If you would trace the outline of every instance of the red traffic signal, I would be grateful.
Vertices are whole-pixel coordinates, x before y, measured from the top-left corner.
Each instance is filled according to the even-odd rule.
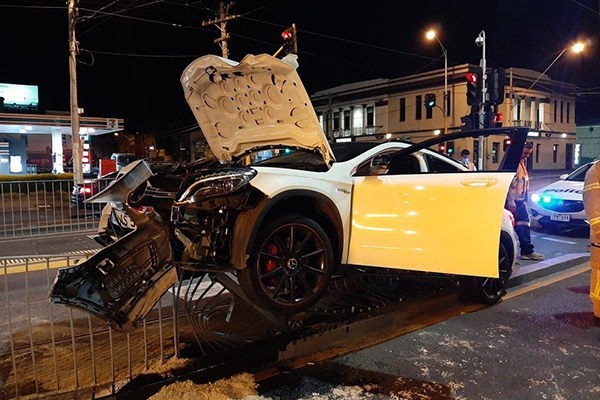
[[[284,39],[285,40],[289,40],[293,38],[293,32],[290,30],[285,30],[281,35]]]
[[[498,113],[495,115],[494,122],[494,123],[498,123],[503,121],[503,115],[502,113]]]
[[[477,74],[473,73],[468,73],[466,76],[467,80],[471,83],[476,85],[479,78]]]
[[[477,67],[474,72],[470,72],[466,74],[467,84],[466,82],[467,100],[467,104],[470,106],[479,106],[482,100],[482,72],[482,68]]]
[[[440,143],[438,146],[438,151],[442,153],[445,151],[445,145],[444,143]]]

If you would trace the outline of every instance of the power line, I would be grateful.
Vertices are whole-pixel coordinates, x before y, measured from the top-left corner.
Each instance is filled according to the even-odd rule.
[[[595,10],[590,7],[579,2],[575,0],[570,0],[574,3],[596,14],[600,15],[600,11]]]
[[[98,11],[99,14],[122,18],[130,19],[145,22],[174,27],[179,28],[184,28],[198,30],[207,31],[211,30],[203,28],[185,25],[176,23],[153,20],[114,13],[102,11]],[[96,10],[84,8],[78,8],[81,10],[91,12],[95,12]]]
[[[112,52],[86,49],[80,49],[87,51],[93,54],[98,54],[118,56],[136,57],[147,58],[197,58],[201,56],[197,54],[195,55],[183,55],[149,54],[130,53]]]

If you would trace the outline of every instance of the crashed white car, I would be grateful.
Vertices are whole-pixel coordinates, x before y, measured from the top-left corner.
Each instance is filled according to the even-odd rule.
[[[583,199],[583,189],[586,172],[597,162],[595,161],[585,164],[569,174],[562,175],[559,180],[532,193],[530,197],[531,212],[532,216],[543,227],[547,229],[570,225],[576,225],[587,226],[588,223],[584,208]]]
[[[457,133],[415,144],[401,142],[328,144],[293,62],[264,55],[248,56],[238,63],[215,56],[203,56],[188,66],[181,79],[185,96],[219,164],[193,163],[153,169],[142,160],[107,189],[94,197],[91,201],[120,203],[137,228],[80,265],[60,270],[50,295],[51,302],[79,308],[106,319],[117,330],[136,326],[184,270],[231,274],[248,301],[276,315],[292,315],[305,311],[321,298],[333,276],[355,273],[402,274],[406,276],[456,278],[471,298],[490,305],[502,298],[515,259],[516,245],[510,220],[503,209],[508,187],[517,168],[528,130],[523,128],[497,129]],[[444,141],[482,136],[510,136],[512,141],[498,170],[470,172],[460,163],[429,149]]]

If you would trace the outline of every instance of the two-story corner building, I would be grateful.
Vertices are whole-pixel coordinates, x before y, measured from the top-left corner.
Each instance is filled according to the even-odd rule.
[[[450,133],[460,130],[463,123],[460,118],[471,113],[471,107],[467,103],[467,73],[476,71],[476,65],[464,64],[448,68],[447,78],[448,94],[444,103],[445,73],[443,69],[392,79],[376,79],[348,84],[320,91],[310,96],[325,133],[331,141],[349,141],[403,139],[418,142],[446,132]],[[575,121],[575,85],[553,80],[547,76],[535,71],[509,67],[506,71],[505,101],[496,108],[498,115],[502,115],[502,126],[527,126],[533,130],[530,134],[534,147],[534,155],[528,160],[530,169],[571,169],[578,165],[579,148],[576,144]],[[458,158],[462,149],[470,149],[472,161],[479,158],[479,142],[467,139],[454,143],[448,141],[442,150],[451,157]],[[507,143],[484,141],[484,164],[490,169],[502,159]],[[436,94],[436,105],[432,108],[425,105],[426,94]]]

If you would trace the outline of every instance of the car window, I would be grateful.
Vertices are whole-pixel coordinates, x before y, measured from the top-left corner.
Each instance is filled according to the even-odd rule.
[[[593,164],[594,163],[589,163],[585,165],[576,170],[572,173],[565,179],[568,181],[573,181],[582,182],[585,180],[585,176],[587,172]]]
[[[450,162],[438,157],[425,153],[424,156],[427,166],[427,171],[433,173],[450,173],[465,172],[464,170]]]

